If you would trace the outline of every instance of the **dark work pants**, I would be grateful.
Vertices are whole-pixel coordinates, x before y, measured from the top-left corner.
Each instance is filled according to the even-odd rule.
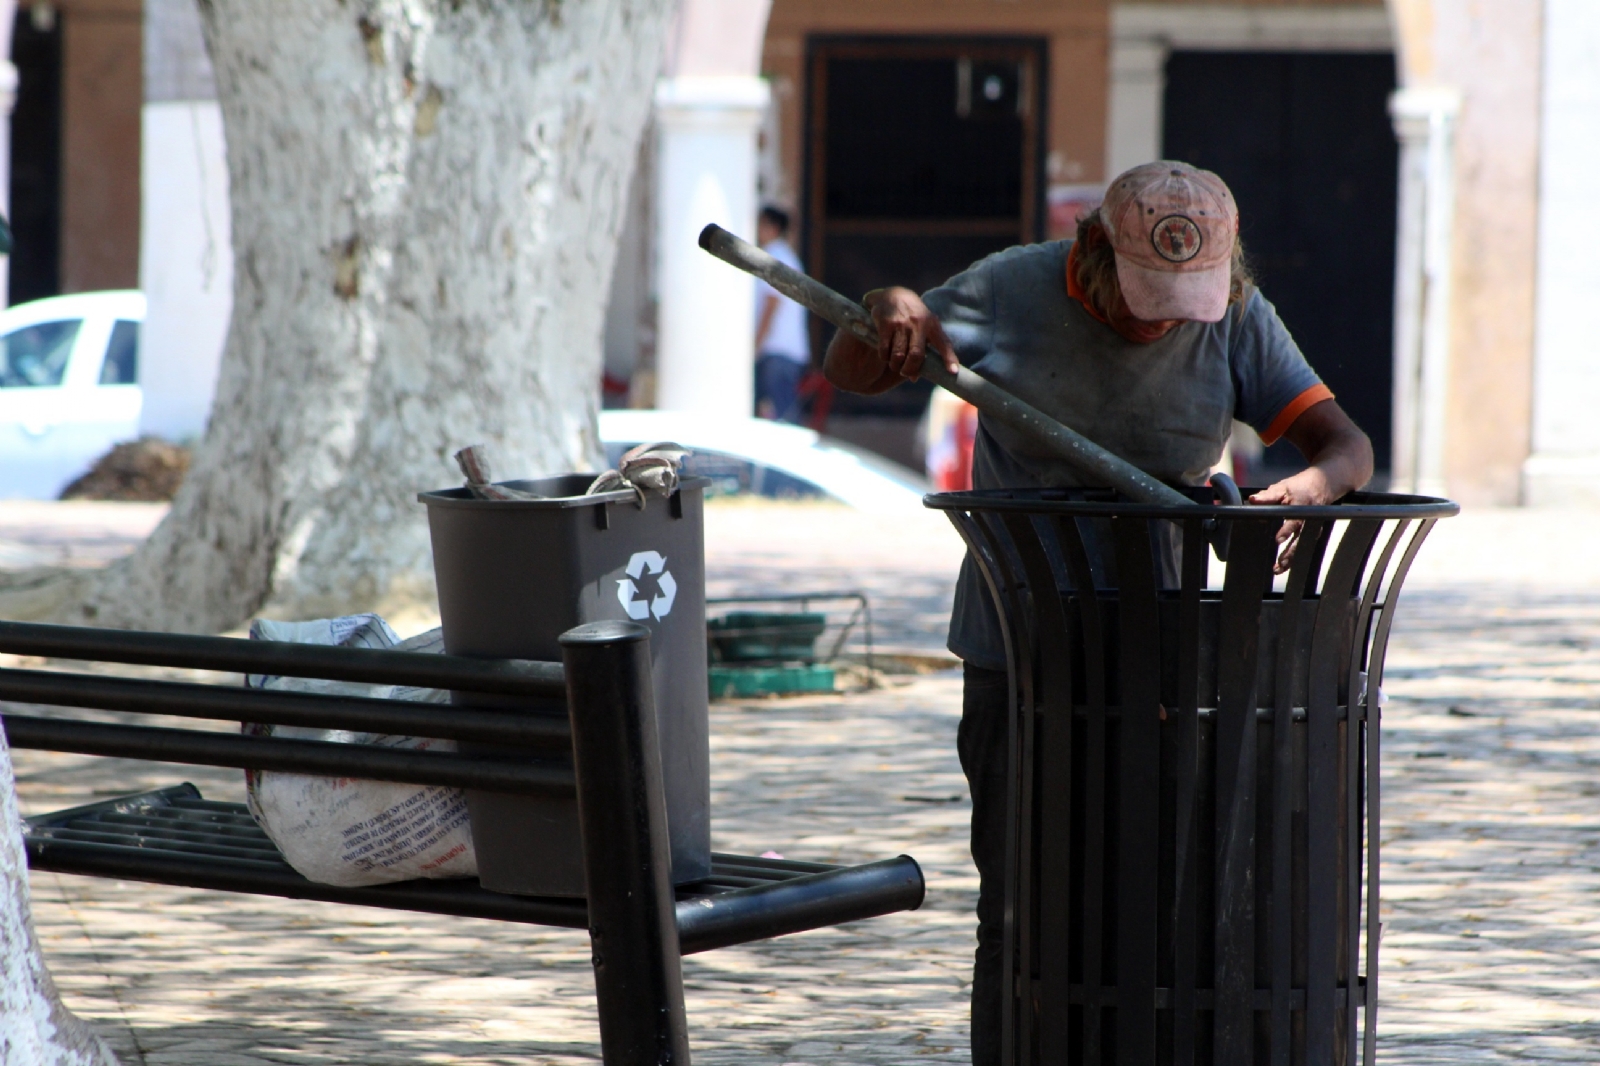
[[[958,732],[958,752],[972,798],[971,852],[981,878],[977,909],[978,938],[973,977],[971,1017],[972,1066],[999,1066],[1001,1055],[1001,1008],[1004,980],[1002,969],[1007,757],[1009,714],[1006,673],[969,665],[964,668],[963,713]]]

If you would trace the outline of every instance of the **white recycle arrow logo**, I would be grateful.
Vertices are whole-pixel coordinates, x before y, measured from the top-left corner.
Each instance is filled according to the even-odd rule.
[[[676,593],[676,582],[666,565],[665,557],[654,551],[644,551],[633,554],[624,570],[628,577],[618,580],[618,599],[631,620],[642,621],[653,615],[658,621],[666,617],[672,608]],[[647,573],[656,577],[659,593],[652,599],[647,601],[639,598],[639,590],[634,581]]]

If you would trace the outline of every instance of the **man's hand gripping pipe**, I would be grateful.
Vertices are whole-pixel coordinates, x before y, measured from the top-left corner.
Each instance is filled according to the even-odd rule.
[[[1194,501],[964,367],[953,374],[935,358],[925,361],[921,376],[970,403],[981,412],[1069,463],[1091,483],[1108,485],[1133,501],[1171,506],[1194,506]],[[871,315],[860,305],[810,277],[779,262],[760,249],[712,223],[700,233],[699,246],[721,260],[759,278],[814,313],[876,349],[880,341]]]

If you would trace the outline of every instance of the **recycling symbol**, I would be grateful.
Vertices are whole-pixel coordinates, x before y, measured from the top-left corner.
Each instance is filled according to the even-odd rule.
[[[642,551],[632,555],[624,570],[628,577],[618,580],[618,598],[629,618],[640,622],[653,615],[658,621],[665,618],[672,608],[676,593],[676,582],[666,565],[665,557],[654,551]],[[658,594],[648,600],[641,598],[636,581],[645,574],[655,576]]]

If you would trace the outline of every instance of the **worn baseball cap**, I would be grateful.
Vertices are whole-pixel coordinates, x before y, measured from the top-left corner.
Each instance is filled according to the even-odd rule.
[[[1225,315],[1229,295],[1231,263],[1238,226],[1237,208],[1230,190],[1218,175],[1177,161],[1156,161],[1127,170],[1111,183],[1100,212],[1113,247],[1121,289],[1130,311],[1138,318],[1151,321],[1179,319],[1216,323]]]

